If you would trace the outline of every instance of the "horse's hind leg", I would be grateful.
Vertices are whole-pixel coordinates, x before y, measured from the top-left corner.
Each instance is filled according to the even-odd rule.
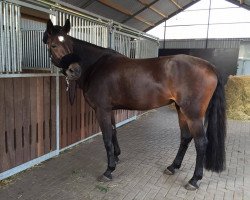
[[[113,132],[112,133],[112,140],[114,148],[114,152],[115,160],[117,163],[119,160],[118,156],[122,153],[121,152],[118,142],[117,137],[116,125],[115,120],[114,113],[112,112],[111,120]]]
[[[99,180],[102,181],[107,181],[112,179],[112,175],[111,173],[115,170],[116,166],[116,164],[114,154],[114,146],[112,140],[112,134],[113,132],[111,120],[112,116],[112,111],[107,111],[99,108],[97,109],[96,110],[96,116],[100,126],[102,132],[104,144],[106,149],[108,161],[108,165],[107,169],[102,176],[99,177]]]
[[[180,110],[180,106],[176,105],[176,109],[178,114],[180,130],[181,130],[181,140],[178,152],[172,164],[169,166],[167,168],[164,172],[166,174],[171,175],[175,173],[175,169],[179,169],[183,160],[185,154],[187,150],[189,144],[192,139],[192,137],[190,134],[189,128],[184,115],[183,114]]]
[[[203,166],[204,160],[207,144],[207,139],[205,133],[202,119],[196,119],[190,120],[188,119],[187,121],[190,132],[194,139],[195,147],[197,155],[196,156],[196,161],[195,170],[193,176],[189,181],[185,188],[189,190],[194,190],[198,188],[197,182],[202,179],[203,175]]]

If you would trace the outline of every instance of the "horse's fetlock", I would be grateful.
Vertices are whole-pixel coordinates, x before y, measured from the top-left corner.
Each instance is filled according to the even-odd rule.
[[[116,163],[115,166],[108,166],[108,170],[111,172],[113,172],[116,168]]]

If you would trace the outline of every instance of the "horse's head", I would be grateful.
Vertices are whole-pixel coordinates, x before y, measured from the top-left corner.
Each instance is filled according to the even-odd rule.
[[[62,68],[62,72],[66,75],[69,80],[76,80],[80,78],[81,74],[81,68],[79,64],[80,59],[73,51],[73,42],[71,37],[67,35],[70,30],[70,21],[67,19],[64,26],[63,27],[59,26],[54,26],[50,19],[47,23],[47,27],[44,33],[43,38],[43,42],[48,45],[47,46],[50,52],[52,61],[57,67]]]

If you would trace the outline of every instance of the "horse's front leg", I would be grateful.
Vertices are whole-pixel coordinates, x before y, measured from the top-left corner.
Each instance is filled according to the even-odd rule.
[[[116,163],[120,162],[119,161],[119,157],[118,157],[121,153],[121,151],[118,143],[117,136],[116,126],[114,114],[112,111],[111,121],[113,130],[112,135],[112,140],[114,148],[114,154]]]
[[[103,175],[98,178],[101,181],[110,181],[112,178],[112,173],[115,169],[116,165],[114,154],[114,146],[112,140],[112,132],[113,132],[111,120],[112,111],[108,111],[101,109],[97,109],[96,112],[97,119],[98,121],[102,132],[104,144],[106,149],[107,154],[108,164],[107,170],[103,173]]]

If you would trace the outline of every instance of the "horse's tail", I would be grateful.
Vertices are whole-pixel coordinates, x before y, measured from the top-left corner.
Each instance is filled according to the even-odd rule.
[[[207,110],[206,117],[207,129],[206,133],[208,141],[206,153],[205,166],[206,169],[211,171],[220,172],[224,170],[225,168],[225,148],[226,126],[226,108],[225,97],[224,86],[222,82],[222,80],[219,74],[216,76],[218,77],[218,81],[217,86],[213,95],[211,99]]]

